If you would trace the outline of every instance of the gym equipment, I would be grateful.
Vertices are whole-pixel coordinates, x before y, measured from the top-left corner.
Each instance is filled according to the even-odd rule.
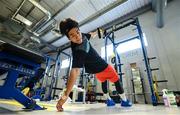
[[[63,90],[63,88],[59,88],[57,87],[58,83],[58,79],[60,75],[61,77],[60,73],[61,67],[61,61],[60,56],[63,54],[64,57],[65,55],[70,62],[67,68],[67,71],[65,72],[66,74],[60,79],[64,80],[64,84],[68,83],[67,82],[67,79],[69,75],[70,71],[71,63],[71,59],[72,61],[71,55],[68,54],[64,52],[59,50],[57,55],[56,60],[54,74],[54,84],[52,88],[53,91],[52,92],[53,98],[58,97],[58,95],[56,95],[56,90]]]
[[[53,93],[54,85],[56,84],[56,80],[59,75],[60,65],[61,67],[60,63],[60,59],[58,58],[59,54],[58,52],[57,57],[56,59],[55,59],[51,57],[47,57],[46,60],[46,64],[45,75],[42,80],[42,85],[41,89],[42,89],[46,90],[43,92],[45,92],[43,100],[50,100],[55,97],[54,96],[53,94],[53,98],[51,94]]]
[[[44,76],[45,69],[41,68],[40,67],[37,71],[36,75],[32,77],[27,77],[29,78],[23,77],[27,79],[24,81],[26,83],[23,83],[23,86],[21,82],[20,86],[21,84],[23,88],[23,89],[27,87],[29,87],[31,91],[34,87],[35,85],[35,84],[39,82]],[[20,81],[23,82],[23,81],[24,80]],[[18,86],[19,86],[19,85],[18,84]]]
[[[90,74],[84,74],[85,70],[84,68],[83,68],[80,75],[79,79],[76,81],[76,85],[73,86],[72,95],[72,101],[73,103],[77,102],[81,102],[85,104],[86,94],[86,89],[85,91],[86,87],[86,76]]]
[[[45,61],[45,60],[44,56],[38,53],[31,51],[20,46],[19,46],[2,41],[0,44],[0,71],[3,70],[7,72],[8,72],[8,74],[5,80],[5,83],[1,86],[0,87],[0,92],[2,92],[4,93],[0,93],[0,98],[9,99],[14,99],[26,107],[26,109],[37,110],[42,110],[43,108],[36,104],[37,103],[33,100],[24,95],[21,91],[15,88],[16,82],[19,76],[20,75],[24,76],[28,76],[32,77],[36,75],[37,74],[37,70],[40,68],[40,64]]]
[[[74,85],[72,90],[73,94],[72,99],[72,103],[75,103],[76,102],[77,94],[81,92],[83,93],[82,96],[83,94],[82,98],[82,102],[85,104],[86,93],[85,89],[83,89],[79,87],[76,85]]]
[[[103,37],[101,35],[100,28],[97,28],[98,36],[99,38]]]
[[[158,105],[162,105],[164,103],[160,103],[160,98],[161,100],[160,96],[163,96],[161,91],[160,93],[159,90],[158,84],[161,83],[165,83],[169,81],[167,80],[157,80],[157,77],[154,73],[152,80],[153,78],[153,86],[155,95],[157,99],[157,103]],[[148,60],[148,62],[151,68],[151,62],[150,64],[151,60],[158,59],[155,57],[149,57]],[[159,68],[152,68],[150,69],[152,73],[153,72],[159,70]],[[144,59],[143,60],[144,62]]]
[[[102,29],[101,28],[97,28],[98,36],[100,40],[102,38],[104,33]]]
[[[163,89],[162,91],[163,93],[163,97],[164,105],[167,107],[177,107],[176,99],[176,95],[175,97],[174,92],[167,89]]]
[[[22,93],[27,96],[28,92],[29,94],[30,89],[31,88],[27,87],[26,88],[22,90]]]
[[[84,88],[86,91],[86,102],[88,102],[92,103],[96,101],[96,92],[95,94],[96,90],[96,80],[94,74],[82,73],[82,75],[81,75],[84,79]]]
[[[140,69],[136,67],[137,68],[133,68],[131,69],[132,75],[132,80],[131,78],[132,83],[133,93],[134,99],[134,103],[137,103],[136,99],[136,95],[143,95],[144,97],[144,103],[147,104],[147,102],[144,89],[144,85],[143,78],[142,78],[140,73]]]
[[[180,91],[176,92],[174,90],[174,94],[176,95],[176,102],[178,107],[180,107]]]
[[[115,43],[114,38],[114,32],[110,32],[109,34],[108,32],[106,36],[105,34],[105,59],[107,63],[108,61],[107,52],[107,48],[108,40],[110,40],[113,45],[114,58],[112,58],[112,60],[114,63],[115,68],[120,77],[121,83],[122,81],[122,77],[123,73],[122,72],[121,65],[124,65],[122,64],[121,63],[120,56],[117,51],[116,49],[118,46],[119,45]]]
[[[158,101],[160,101],[160,99],[158,89],[158,84],[156,75],[154,75],[153,78],[153,83],[154,91]]]
[[[54,81],[55,77],[54,79],[53,73],[55,65],[53,62],[56,62],[51,58],[47,58],[46,61],[46,65],[45,74],[42,80],[42,85],[41,89],[45,89],[45,91],[44,98],[42,100],[48,101],[51,100],[52,86],[53,88]]]
[[[143,52],[144,61],[146,69],[147,74],[150,87],[151,93],[151,97],[152,103],[155,107],[157,104],[157,99],[154,92],[153,82],[152,78],[152,74],[149,62],[148,61],[147,51],[145,45],[145,43],[143,39],[143,33],[141,29],[141,26],[140,26],[138,18],[134,18],[136,19],[130,19],[113,26],[113,27],[108,30],[104,30],[106,31],[104,36],[105,40],[105,59],[107,62],[107,47],[106,47],[108,43],[108,39],[112,42],[113,46],[113,50],[115,54],[115,60],[116,64],[115,65],[117,66],[119,75],[120,75],[120,79],[122,80],[122,78],[121,63],[120,56],[116,50],[117,46],[121,43],[135,39],[139,38],[138,39],[140,40],[142,52]],[[129,26],[132,25],[136,27],[138,36],[136,36],[127,40],[125,40],[121,42],[115,43],[114,38],[114,31],[116,31]]]

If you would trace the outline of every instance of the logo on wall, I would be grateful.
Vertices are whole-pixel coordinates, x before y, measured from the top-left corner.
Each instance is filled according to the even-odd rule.
[[[130,58],[135,57],[140,55],[140,49],[135,49],[137,50],[134,50],[121,54],[121,57],[124,58]]]

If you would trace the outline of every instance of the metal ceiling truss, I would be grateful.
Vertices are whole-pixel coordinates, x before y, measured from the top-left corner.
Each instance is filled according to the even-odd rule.
[[[150,10],[151,10],[151,4],[149,4],[147,5],[142,7],[136,10],[121,17],[106,24],[100,27],[101,28],[105,29],[106,30],[112,28],[113,26],[126,21],[127,20],[138,16]],[[62,50],[66,49],[70,47],[70,42],[67,43],[58,48],[58,50]],[[48,53],[57,52],[52,50],[48,52],[45,53]],[[61,36],[60,39],[62,38]],[[94,31],[93,29],[92,31]]]
[[[79,23],[80,26],[84,26],[82,25],[89,23],[94,20],[101,16],[107,12],[118,6],[123,3],[127,1],[128,0],[118,0],[108,5],[104,8],[103,9],[98,11],[94,14],[90,16],[84,20]],[[62,38],[64,36],[61,36],[48,42],[48,44],[51,44]],[[51,28],[47,29],[46,33],[47,33],[53,28],[49,27]],[[41,46],[40,49],[42,49],[46,46]]]

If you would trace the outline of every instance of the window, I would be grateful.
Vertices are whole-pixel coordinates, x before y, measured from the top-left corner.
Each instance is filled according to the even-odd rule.
[[[131,40],[127,42],[120,44],[119,45],[117,48],[118,53],[122,53],[121,54],[126,52],[140,48],[141,48],[141,44],[139,39],[135,39]],[[108,57],[112,55],[113,53],[113,48],[112,44],[108,45],[107,46],[107,55]],[[105,55],[105,47],[102,47],[101,50],[101,55],[104,59]],[[148,46],[147,40],[145,34],[142,35],[144,36],[143,39],[144,37],[145,46]]]
[[[61,69],[64,69],[69,67],[70,61],[69,59],[64,59],[66,60],[63,60],[61,65]]]

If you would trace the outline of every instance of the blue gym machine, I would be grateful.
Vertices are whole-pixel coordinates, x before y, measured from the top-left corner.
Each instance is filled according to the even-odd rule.
[[[7,99],[13,99],[24,105],[26,109],[36,110],[40,110],[45,109],[36,104],[36,102],[23,94],[20,90],[16,88],[16,82],[20,74],[21,75],[28,76],[32,77],[36,75],[41,63],[45,62],[45,60],[44,56],[40,54],[29,50],[19,46],[1,41],[0,44],[0,69],[1,73],[4,72],[8,72],[8,74],[3,85],[1,86],[0,87],[0,98]]]
[[[44,93],[45,91],[44,98],[43,96],[41,100],[43,100],[48,101],[52,99],[51,95],[53,86],[54,84],[55,78],[54,74],[56,66],[56,62],[57,64],[59,60],[57,60],[51,57],[47,56],[46,57],[46,63],[45,74],[42,80],[42,84],[41,89],[45,90]]]
[[[139,22],[138,18],[134,18],[136,19],[132,19],[126,20],[126,21],[116,25],[112,27],[113,28],[109,30],[111,31],[105,30],[104,34],[105,42],[105,58],[106,62],[108,58],[107,55],[107,48],[108,40],[110,40],[112,42],[113,46],[113,51],[115,54],[115,64],[117,68],[118,66],[117,70],[119,71],[117,71],[120,77],[120,78],[122,82],[122,75],[123,75],[121,67],[122,64],[121,63],[120,56],[117,51],[116,48],[117,48],[119,44],[135,39],[139,39],[141,44],[141,48],[143,53],[144,60],[147,74],[150,87],[151,93],[151,97],[152,103],[155,107],[157,104],[157,98],[156,98],[153,86],[152,74],[149,61],[148,62],[148,57],[146,48],[143,37],[143,33],[140,25]],[[126,27],[130,26],[131,25],[132,25],[136,27],[137,31],[137,33],[138,35],[132,38],[122,41],[116,43],[114,39],[114,32]]]
[[[62,90],[64,89],[60,88],[57,87],[58,83],[58,77],[61,75],[59,75],[61,68],[61,58],[60,58],[62,54],[67,57],[70,61],[70,63],[68,69],[66,73],[66,76],[65,76],[61,79],[65,79],[64,80],[68,77],[70,70],[72,60],[71,55],[66,53],[61,50],[59,50],[57,56],[56,55],[56,60],[54,74],[54,79],[55,77],[54,82],[54,87],[52,88],[53,90],[53,98],[58,97],[58,95],[56,95],[56,90]]]
[[[57,84],[58,80],[57,79],[59,76],[61,64],[60,56],[63,54],[69,58],[71,62],[71,55],[68,54],[62,51],[58,51],[58,52],[55,59],[51,57],[47,56],[46,57],[46,65],[45,74],[42,80],[42,85],[41,89],[42,89],[46,90],[44,91],[45,93],[41,100],[49,101],[50,100],[56,96],[56,94],[55,96],[56,90],[62,90],[61,88],[57,88]],[[69,69],[71,68],[69,68],[68,71],[70,71]]]

